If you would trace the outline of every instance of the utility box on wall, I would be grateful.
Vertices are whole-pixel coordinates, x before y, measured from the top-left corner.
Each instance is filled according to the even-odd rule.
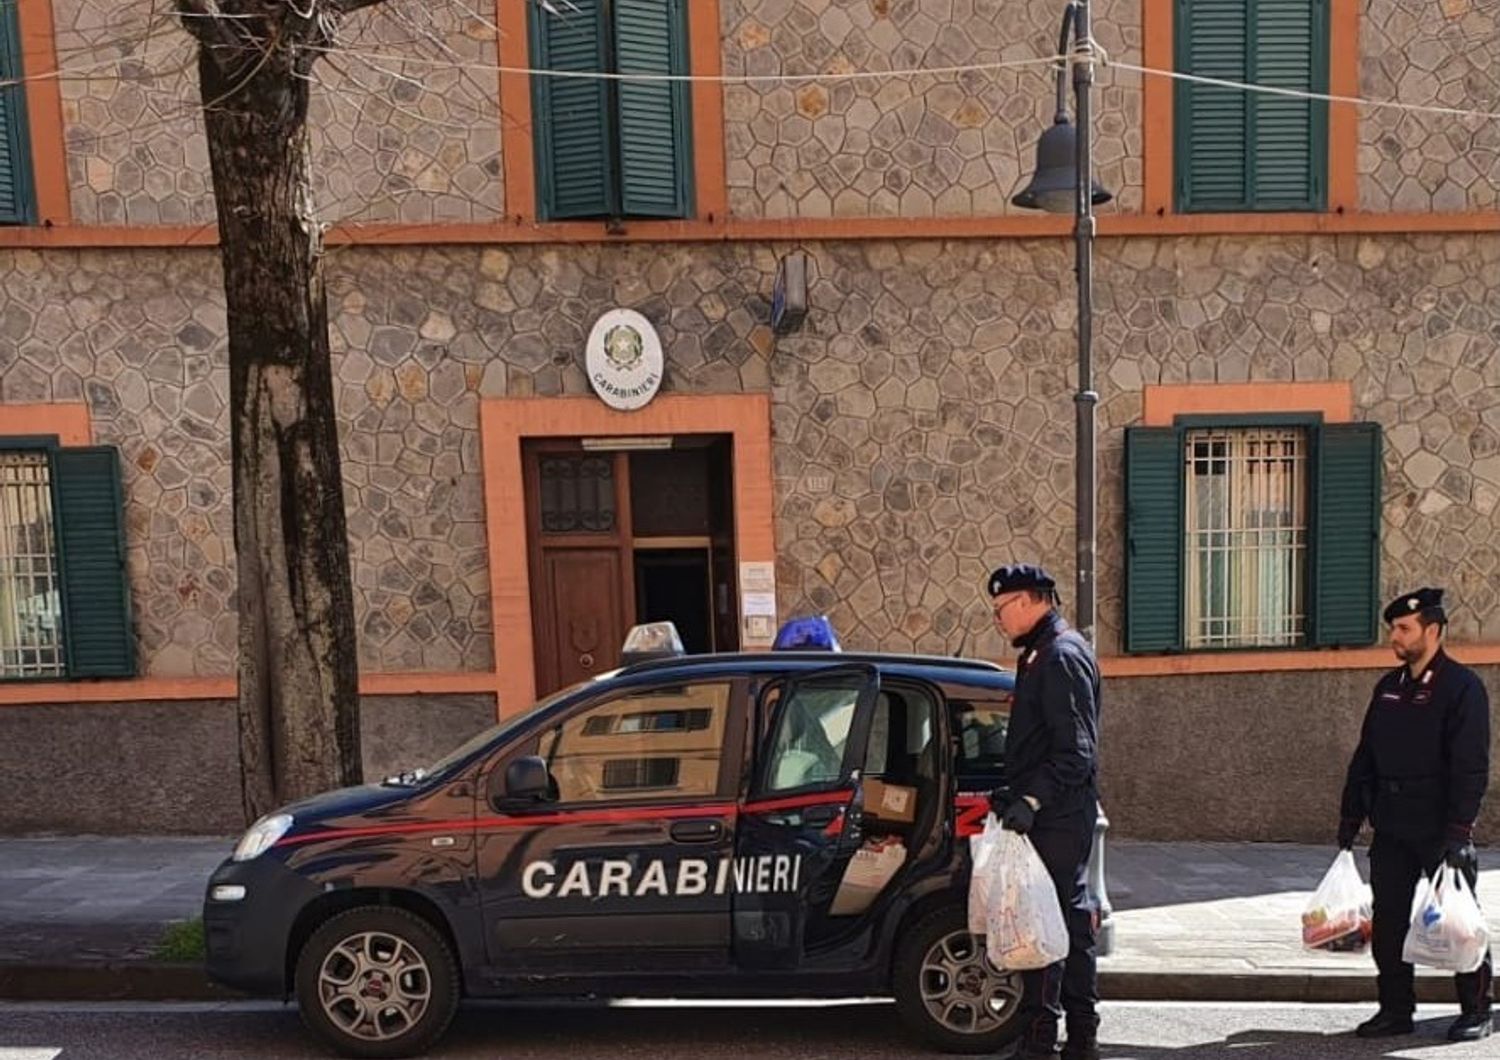
[[[807,310],[807,257],[804,251],[791,251],[780,259],[774,284],[771,311],[771,327],[776,334],[787,334],[799,330],[805,318]]]

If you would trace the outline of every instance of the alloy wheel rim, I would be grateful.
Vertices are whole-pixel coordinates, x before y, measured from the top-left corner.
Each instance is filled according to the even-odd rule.
[[[1019,973],[1006,973],[999,970],[989,961],[982,938],[963,930],[945,935],[930,947],[922,962],[919,985],[922,1001],[930,1017],[947,1030],[966,1035],[983,1035],[994,1031],[1009,1021],[1020,1006],[1022,986]]]
[[[388,1041],[414,1029],[426,1013],[431,1003],[432,977],[426,961],[410,942],[395,933],[370,931],[350,935],[331,948],[319,966],[318,995],[323,1012],[339,1031],[354,1038],[372,1042]]]

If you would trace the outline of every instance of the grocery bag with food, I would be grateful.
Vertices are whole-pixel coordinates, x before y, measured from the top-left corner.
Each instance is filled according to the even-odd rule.
[[[1340,852],[1326,873],[1302,914],[1302,938],[1305,948],[1337,952],[1360,952],[1368,946],[1372,931],[1372,900],[1369,886],[1361,879],[1352,851],[1347,849]]]
[[[968,899],[968,930],[975,935],[984,935],[986,931],[986,915],[990,876],[987,870],[999,841],[1002,829],[994,813],[986,815],[982,833],[970,837],[971,875]]]
[[[1419,881],[1413,903],[1411,920],[1403,948],[1403,961],[1459,973],[1475,972],[1482,963],[1489,946],[1489,930],[1472,889],[1457,868],[1445,865],[1432,877]]]
[[[1042,968],[1066,958],[1069,948],[1068,933],[1054,884],[1030,840],[1021,834],[1001,829],[986,866],[987,884],[985,930],[987,955],[995,968],[1008,971]]]

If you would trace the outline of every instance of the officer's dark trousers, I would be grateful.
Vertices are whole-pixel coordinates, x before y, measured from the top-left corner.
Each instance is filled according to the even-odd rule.
[[[1443,863],[1444,840],[1409,841],[1376,831],[1370,852],[1374,920],[1372,946],[1378,970],[1378,989],[1380,1010],[1409,1016],[1415,1009],[1414,966],[1402,961],[1402,951],[1411,915],[1411,907],[1417,883],[1423,873],[1431,873]],[[1493,978],[1490,954],[1486,953],[1484,962],[1476,972],[1455,975],[1456,994],[1464,1014],[1490,1011]],[[1470,886],[1474,886],[1476,874],[1466,874]]]
[[[1028,1028],[1022,1041],[1027,1052],[1043,1052],[1057,1045],[1060,1022],[1065,1015],[1070,1037],[1094,1034],[1098,1025],[1098,1003],[1095,913],[1086,891],[1086,872],[1096,815],[1093,811],[1072,817],[1057,826],[1035,827],[1028,834],[1054,883],[1068,928],[1070,948],[1067,958],[1044,969],[1023,973],[1024,994],[1019,1017]]]

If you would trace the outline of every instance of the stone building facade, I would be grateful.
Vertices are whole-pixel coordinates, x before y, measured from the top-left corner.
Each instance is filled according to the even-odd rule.
[[[368,10],[319,70],[313,121],[320,206],[330,219],[329,302],[371,772],[430,753],[529,703],[534,679],[517,680],[513,643],[532,638],[532,617],[495,553],[499,498],[520,496],[486,447],[484,424],[529,400],[595,401],[583,362],[593,321],[616,306],[643,312],[662,337],[665,401],[766,400],[768,547],[774,564],[778,614],[828,613],[848,647],[1006,658],[980,590],[988,570],[1013,558],[1046,563],[1072,598],[1075,299],[1067,226],[1011,207],[1054,106],[1049,67],[1012,64],[1053,54],[1059,11],[1039,0],[784,0],[691,5],[692,53],[734,76],[976,67],[968,72],[838,81],[697,83],[693,90],[696,214],[680,221],[538,223],[524,79],[506,81],[527,16],[507,4],[412,7],[394,1]],[[1127,652],[1125,435],[1163,407],[1244,417],[1342,405],[1344,419],[1381,425],[1378,598],[1424,583],[1450,588],[1454,655],[1477,662],[1500,694],[1500,328],[1500,233],[1489,126],[1445,117],[1334,107],[1327,159],[1330,187],[1357,188],[1357,208],[1320,214],[1175,214],[1171,209],[1171,95],[1148,91],[1149,76],[1105,66],[1095,132],[1103,182],[1113,190],[1094,253],[1100,440],[1098,643],[1107,676],[1103,792],[1117,831],[1136,836],[1321,840],[1331,835],[1341,771],[1385,653],[1378,648]],[[0,757],[24,794],[0,812],[0,828],[234,828],[239,822],[233,785],[191,787],[207,759],[231,772],[235,617],[224,309],[203,142],[186,36],[141,4],[21,0],[20,19],[45,19],[59,65],[101,64],[105,73],[28,86],[40,224],[0,229],[0,440],[65,408],[120,454],[136,677],[110,682],[0,683]],[[1333,2],[1332,18],[1358,28],[1357,90],[1371,96],[1485,110],[1492,87],[1469,55],[1500,32],[1477,5]],[[104,770],[153,786],[133,818],[97,804],[62,809],[45,797],[49,766],[73,742],[102,739],[127,750]],[[1172,21],[1170,2],[1109,0],[1096,6],[1097,37],[1113,61],[1150,65],[1143,38]],[[777,336],[768,323],[778,263],[795,250],[809,259],[808,318],[801,331]],[[170,792],[198,791],[184,815]]]

